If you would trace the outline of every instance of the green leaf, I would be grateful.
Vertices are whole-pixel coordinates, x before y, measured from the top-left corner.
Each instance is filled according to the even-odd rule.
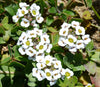
[[[4,9],[2,8],[0,8],[0,14],[4,12]]]
[[[6,57],[8,58],[2,58],[1,63],[1,65],[6,63],[10,62],[11,57]]]
[[[100,52],[96,51],[95,52],[92,56],[91,59],[92,60],[100,64]]]
[[[9,66],[14,66],[12,67],[24,69],[25,67],[26,66],[18,62],[14,61],[10,63]]]
[[[88,44],[87,44],[86,48],[86,52],[87,52],[89,56],[91,56],[91,52],[94,47],[93,41],[92,41]]]
[[[5,31],[3,27],[1,25],[0,27],[0,34],[5,34]]]
[[[57,53],[63,53],[64,51],[61,47],[57,46],[52,46],[54,47],[50,50],[57,52],[55,53],[59,52]]]
[[[92,6],[92,0],[86,0],[87,6],[90,7]]]
[[[48,26],[52,24],[54,20],[52,16],[50,16],[46,18],[46,23]]]
[[[88,63],[84,65],[86,70],[90,73],[93,74],[95,74],[96,70],[96,63],[95,63],[91,61],[89,62]]]
[[[85,71],[85,67],[82,65],[78,66],[73,67],[73,71]]]
[[[65,14],[68,16],[75,16],[74,12],[69,10],[64,9],[63,12]]]
[[[57,45],[58,43],[59,38],[59,34],[57,33],[53,33],[52,35],[51,33],[52,45]]]
[[[1,23],[3,24],[1,25],[6,24],[8,23],[8,17],[6,17],[8,16],[4,17]]]
[[[2,37],[0,37],[0,44],[5,44],[7,42],[4,41]]]
[[[78,80],[76,76],[74,76],[69,79],[65,78],[64,82],[63,83],[60,79],[60,83],[59,86],[62,87],[75,87],[75,84],[77,84]]]
[[[48,30],[53,33],[58,31],[52,27],[47,27]]]
[[[51,7],[48,11],[50,13],[56,13],[57,12],[55,7]]]
[[[5,8],[6,11],[12,16],[16,14],[18,7],[17,3],[16,5],[10,5],[6,7]]]

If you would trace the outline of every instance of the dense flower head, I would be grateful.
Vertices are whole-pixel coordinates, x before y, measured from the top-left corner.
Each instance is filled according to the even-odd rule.
[[[69,24],[65,22],[61,25],[61,28],[59,32],[60,37],[58,43],[59,46],[65,47],[69,49],[69,51],[74,52],[75,52],[80,49],[84,49],[85,47],[91,40],[88,34],[85,34],[85,30],[84,27],[80,26],[80,23],[76,21],[72,21],[71,24]]]
[[[56,58],[49,55],[45,56],[40,57],[42,58],[38,57],[36,59],[37,61],[36,68],[33,68],[32,71],[32,75],[38,79],[40,81],[44,80],[42,79],[46,79],[51,82],[50,83],[51,86],[55,84],[59,78],[63,78],[64,77],[68,78],[68,79],[74,75],[74,74],[70,69],[66,68],[67,69],[62,68],[61,61],[56,59]],[[41,79],[40,77],[39,73],[40,75],[41,73]],[[42,61],[39,61],[40,60]]]
[[[42,33],[42,30],[37,29],[39,28],[35,28],[32,30],[28,30],[25,32],[23,32],[19,38],[18,43],[17,41],[17,45],[21,46],[18,48],[20,49],[18,49],[21,55],[26,55],[24,54],[28,55],[29,59],[35,58],[39,58],[43,57],[45,53],[50,53],[52,46],[52,44],[50,44],[49,34],[48,36],[47,33]],[[36,60],[39,61],[39,59]]]
[[[40,6],[36,5],[38,4],[33,3],[31,6],[24,2],[20,2],[19,5],[19,9],[17,11],[16,16],[15,14],[12,18],[14,23],[15,21],[15,23],[18,22],[20,20],[21,21],[20,25],[23,27],[29,27],[31,24],[33,27],[37,27],[37,23],[41,23],[45,20],[44,19],[41,15],[40,10]],[[34,21],[34,22],[33,23],[33,21]]]

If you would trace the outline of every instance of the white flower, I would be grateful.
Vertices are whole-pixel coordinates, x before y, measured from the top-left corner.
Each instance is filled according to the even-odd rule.
[[[32,16],[35,16],[35,18],[38,14],[39,16],[39,11],[40,7],[38,6],[34,3],[33,3],[30,8],[30,9]]]
[[[91,87],[93,86],[89,83],[84,87]]]
[[[52,44],[47,44],[47,48],[46,52],[49,53],[50,53],[52,46]]]
[[[74,43],[73,46],[70,46],[68,47],[70,52],[76,52],[77,50],[76,45]]]
[[[41,15],[42,14],[40,14],[36,16],[36,19],[37,23],[41,23],[45,20],[44,19]]]
[[[85,29],[83,27],[77,26],[76,29],[76,35],[84,35],[85,33]]]
[[[21,36],[19,38],[20,41],[22,41],[26,39],[27,39],[27,34],[24,32],[22,32]]]
[[[71,71],[71,70],[67,68],[66,70],[65,68],[65,75],[68,79],[75,74]]]
[[[28,47],[30,48],[26,49],[26,51],[25,51],[28,56],[31,57],[35,55],[36,53],[36,49],[35,51],[32,47]]]
[[[29,6],[28,4],[24,2],[20,2],[19,5],[20,9],[21,8]]]
[[[82,36],[82,38],[85,44],[88,44],[91,40],[89,37],[88,33],[87,35]]]
[[[42,30],[37,29],[39,28],[34,28],[34,32],[35,31],[37,35],[42,36]]]
[[[34,57],[29,57],[28,55],[28,59],[31,60],[36,61],[36,58]]]
[[[53,75],[52,71],[48,70],[50,69],[45,69],[45,76],[47,80],[51,81],[52,79],[52,73]]]
[[[22,9],[18,9],[18,13],[19,17],[21,17],[28,13],[28,11],[24,6]]]
[[[62,67],[61,62],[62,61],[57,60],[53,62],[54,64],[54,68],[61,68]]]
[[[76,48],[79,49],[84,49],[85,46],[84,45],[83,40],[77,40],[76,44]]]
[[[39,73],[37,77],[38,81],[43,81],[41,80],[45,79],[45,73],[41,70],[39,70]]]
[[[54,81],[50,81],[50,86],[54,86],[52,85],[56,84],[57,81],[55,79]]]
[[[41,53],[37,52],[36,55],[36,61],[39,62],[44,62],[44,53]]]
[[[68,35],[68,38],[66,40],[66,44],[70,45],[68,46],[73,46],[74,45],[74,41],[75,43],[77,39],[75,39],[77,38],[72,35]]]
[[[62,77],[61,76],[61,75],[59,70],[55,70],[51,73],[53,73],[53,79],[56,80]]]
[[[30,9],[35,9],[40,10],[40,7],[34,3],[30,6]]]
[[[80,25],[79,22],[75,21],[72,21],[71,25],[74,29],[75,28]]]
[[[66,45],[65,40],[66,42],[65,38],[61,37],[60,36],[58,43],[58,45],[64,47]]]
[[[42,53],[47,49],[47,45],[43,44],[45,43],[40,42],[36,47],[40,53]]]
[[[49,36],[50,35],[44,34],[41,36],[41,41],[44,43],[50,43]]]
[[[65,70],[66,69],[62,68],[60,70],[61,75],[65,75]]]
[[[66,28],[62,28],[61,30],[60,28],[59,35],[62,36],[67,36],[68,34],[68,29]]]
[[[65,22],[60,26],[64,29],[67,29],[72,25]]]
[[[33,45],[32,39],[28,39],[27,41],[27,39],[23,41],[23,43],[22,47],[27,48],[30,46],[34,46]]]
[[[38,69],[42,69],[47,66],[43,63],[37,63],[36,65]]]
[[[25,54],[25,49],[22,47],[21,47],[17,50],[19,51],[21,55],[25,55],[26,53]]]
[[[36,24],[36,20],[33,20],[31,23],[32,26],[36,28],[37,26],[38,28],[38,24]]]
[[[29,20],[25,19],[27,18],[22,18],[21,25],[21,26],[25,27],[29,27],[30,23]]]
[[[39,73],[39,72],[38,68],[33,68],[32,70],[32,74],[34,77],[38,77]]]
[[[20,17],[17,15],[15,15],[12,17],[13,21],[14,22],[18,22],[18,21]]]
[[[29,38],[35,38],[36,36],[36,32],[34,30],[31,30],[27,31],[27,34]]]
[[[52,61],[52,57],[50,55],[46,55],[48,56],[45,56],[44,62],[47,66],[51,66]]]

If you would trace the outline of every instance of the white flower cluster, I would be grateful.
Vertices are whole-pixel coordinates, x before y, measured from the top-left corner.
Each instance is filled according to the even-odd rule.
[[[60,37],[58,43],[59,46],[65,47],[69,49],[69,51],[74,52],[75,52],[79,49],[84,49],[87,44],[92,40],[90,39],[88,34],[85,34],[85,29],[81,26],[80,26],[79,22],[75,21],[71,21],[73,22],[70,24],[64,22],[61,26],[61,28],[59,32]]]
[[[37,68],[33,68],[32,71],[32,75],[38,79],[38,81],[42,81],[44,79],[48,79],[46,80],[50,81],[50,86],[54,85],[57,81],[59,78],[65,79],[63,78],[66,77],[69,79],[71,76],[75,75],[74,74],[70,69],[66,68],[67,69],[62,68],[61,61],[60,61],[53,57],[49,55],[48,55],[44,57],[39,58],[41,57],[39,57],[35,60],[37,60],[37,65],[36,63]]]
[[[40,7],[34,3],[30,6],[29,5],[23,2],[20,2],[19,5],[20,8],[17,11],[16,15],[13,16],[12,18],[14,22],[18,22],[19,19],[21,19],[21,23],[20,24],[21,26],[23,26],[23,27],[29,27],[31,24],[33,27],[37,27],[38,25],[37,23],[42,23],[44,19],[41,15],[39,11],[40,10]],[[38,22],[36,23],[36,22]]]
[[[30,57],[28,58],[33,60],[37,58],[38,56],[39,58],[44,56],[46,51],[46,53],[50,53],[52,46],[52,44],[50,44],[49,35],[45,34],[47,33],[42,33],[42,30],[37,29],[39,28],[34,28],[33,30],[29,30],[25,32],[23,32],[19,38],[18,43],[17,41],[17,45],[20,45],[20,48],[18,49],[21,54],[24,55],[25,55],[25,54],[29,56]]]

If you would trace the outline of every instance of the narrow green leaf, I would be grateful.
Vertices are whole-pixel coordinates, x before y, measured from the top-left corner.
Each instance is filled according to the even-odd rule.
[[[53,33],[58,31],[52,27],[47,27],[48,30]]]
[[[50,16],[46,18],[46,23],[48,26],[52,24],[54,20],[53,17]]]
[[[75,16],[75,13],[72,11],[64,9],[63,12],[65,14],[68,16]]]
[[[0,27],[0,34],[5,34],[5,31],[3,27],[1,25]]]

